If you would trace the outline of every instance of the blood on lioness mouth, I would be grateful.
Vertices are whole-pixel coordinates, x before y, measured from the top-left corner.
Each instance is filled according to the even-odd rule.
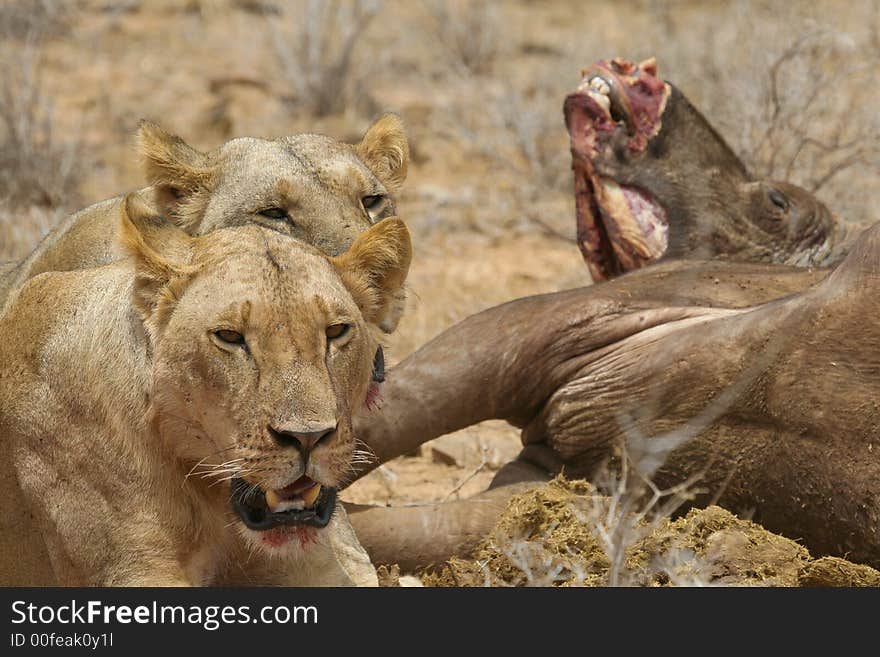
[[[300,548],[304,548],[317,541],[317,529],[310,526],[280,526],[265,531],[260,534],[260,538],[262,542],[271,547],[277,548],[282,546],[294,539],[298,540]]]

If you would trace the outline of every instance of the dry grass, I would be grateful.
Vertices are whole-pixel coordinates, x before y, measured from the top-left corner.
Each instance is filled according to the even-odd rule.
[[[53,226],[66,208],[74,208],[78,202],[77,191],[82,176],[79,141],[72,135],[60,135],[56,129],[56,112],[44,79],[43,43],[47,39],[67,32],[71,8],[68,3],[45,0],[0,4],[0,260],[22,257]]]
[[[559,99],[565,88],[563,84],[539,83],[525,90],[504,86],[499,88],[482,84],[479,78],[466,78],[459,82],[462,95],[481,98],[484,111],[477,113],[461,106],[449,107],[450,111],[435,115],[435,133],[456,142],[491,171],[501,175],[495,180],[500,183],[485,191],[490,199],[475,199],[471,204],[474,214],[469,228],[492,236],[539,232],[573,242],[573,222],[557,201],[568,201],[571,175],[566,133],[560,117]]]
[[[71,17],[75,8],[70,0],[0,0],[0,31],[3,35],[4,39],[13,38],[17,35],[32,35],[36,33],[42,35],[63,35],[69,30]]]
[[[497,6],[485,0],[423,0],[425,8],[429,16],[431,31],[438,49],[446,54],[449,64],[455,72],[470,74],[490,74],[501,51],[502,35],[500,21],[500,13]]]
[[[13,8],[6,6],[0,14],[0,37],[2,41],[0,63],[0,199],[14,207],[33,205],[55,207],[64,204],[77,187],[79,172],[73,167],[79,151],[76,139],[59,136],[55,129],[55,110],[43,80],[44,64],[42,42],[47,36],[61,29],[60,23],[66,15],[61,8],[64,3],[28,2]]]
[[[291,103],[296,107],[305,109],[318,118],[342,112],[354,102],[364,100],[366,73],[362,58],[356,58],[356,48],[381,8],[381,4],[376,0],[307,0],[293,16],[287,17],[293,26],[292,34],[282,31],[276,21],[271,21],[275,50],[286,80],[292,92]]]
[[[876,63],[857,59],[853,43],[844,36],[821,30],[801,36],[775,58],[765,79],[757,107],[760,119],[749,124],[748,139],[742,139],[741,149],[747,162],[757,174],[790,181],[797,171],[798,182],[817,193],[837,175],[857,164],[867,164],[872,155],[875,159],[880,135],[880,119],[874,110],[861,115],[864,91],[876,70]],[[828,91],[851,82],[855,92],[844,99]]]
[[[682,87],[712,121],[756,175],[791,181],[817,193],[842,219],[859,226],[875,222],[871,201],[880,167],[880,116],[877,112],[878,90],[875,81],[880,75],[880,10],[876,3],[856,1],[815,5],[806,2],[774,3],[741,0],[714,9],[696,8],[689,21],[680,21],[674,4],[662,3],[651,4],[658,36],[661,31],[667,36],[658,52],[662,71]]]

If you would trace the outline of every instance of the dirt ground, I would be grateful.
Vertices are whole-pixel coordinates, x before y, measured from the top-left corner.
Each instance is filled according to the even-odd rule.
[[[693,2],[565,0],[490,3],[393,0],[337,3],[283,2],[279,0],[89,0],[61,2],[0,1],[2,81],[0,110],[0,260],[21,258],[65,212],[143,186],[131,139],[139,118],[151,118],[199,148],[209,149],[236,135],[273,136],[308,130],[354,141],[382,110],[394,110],[405,119],[411,139],[412,163],[398,211],[412,229],[415,247],[408,312],[388,351],[392,364],[466,315],[513,298],[589,284],[590,279],[573,241],[574,214],[567,140],[560,110],[565,93],[577,85],[581,68],[602,57],[658,58],[661,74],[674,81],[706,112],[752,168],[813,187],[847,222],[867,224],[877,203],[880,16],[875,2]],[[344,492],[347,500],[380,504],[425,502],[467,495],[485,488],[499,466],[518,452],[518,432],[502,423],[490,422],[424,446],[420,452],[391,462]],[[326,62],[348,31],[354,34],[351,61],[335,83]],[[309,55],[303,30],[322,24],[332,37]],[[317,107],[313,99],[328,90],[337,107]],[[36,180],[47,192],[38,199],[19,192],[34,188]],[[341,7],[339,14],[321,14],[320,6]],[[348,11],[356,6],[371,17],[368,21]]]
[[[609,498],[598,495],[588,483],[559,480],[514,497],[492,533],[469,560],[454,559],[422,573],[421,580],[426,586],[599,586],[607,584],[649,586],[880,586],[880,571],[835,557],[813,559],[806,549],[794,541],[771,533],[716,506],[692,510],[678,519],[648,517],[632,525],[605,521],[609,516]],[[598,526],[614,537],[607,541]],[[386,574],[385,584],[395,584]]]

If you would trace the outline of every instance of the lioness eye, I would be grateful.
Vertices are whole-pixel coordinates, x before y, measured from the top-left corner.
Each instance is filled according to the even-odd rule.
[[[214,334],[219,340],[225,343],[233,345],[242,345],[245,341],[243,335],[235,331],[222,329],[215,331]]]
[[[350,324],[341,323],[328,326],[325,331],[326,337],[330,340],[338,339],[344,336],[350,330]]]
[[[369,195],[362,198],[362,202],[363,206],[368,212],[372,210],[376,210],[381,205],[385,198],[385,195]]]
[[[776,190],[771,190],[769,193],[769,197],[772,203],[784,211],[788,209],[789,205],[788,201],[784,195]]]
[[[259,214],[268,218],[276,220],[283,220],[292,221],[287,211],[282,208],[274,207],[273,208],[269,208],[259,211]]]

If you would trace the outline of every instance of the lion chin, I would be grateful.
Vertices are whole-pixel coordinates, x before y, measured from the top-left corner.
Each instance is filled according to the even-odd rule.
[[[310,547],[318,543],[320,529],[310,526],[280,526],[261,531],[252,530],[239,522],[239,533],[252,550],[259,550],[270,556],[288,557],[307,552]]]

